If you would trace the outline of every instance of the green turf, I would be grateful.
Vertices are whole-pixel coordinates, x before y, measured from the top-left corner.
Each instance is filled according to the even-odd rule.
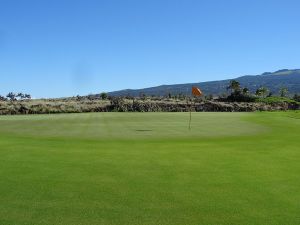
[[[192,130],[188,130],[189,113],[99,113],[58,115],[0,116],[0,225],[6,225],[110,225],[114,224],[127,225],[193,225],[254,224],[295,225],[300,223],[300,112],[277,112],[275,113],[193,113]]]

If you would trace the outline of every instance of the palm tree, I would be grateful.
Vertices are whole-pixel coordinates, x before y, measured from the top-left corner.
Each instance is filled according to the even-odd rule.
[[[281,87],[279,92],[281,97],[286,97],[288,93],[288,89],[285,87]]]
[[[264,99],[266,97],[269,92],[269,89],[265,87],[262,87],[262,92]]]
[[[268,95],[266,94],[270,91],[265,87],[261,87],[256,90],[256,95],[258,96],[262,96],[264,98]]]
[[[228,87],[227,86],[227,90],[231,90],[231,93],[236,93],[240,92],[241,86],[240,88],[240,84],[239,82],[235,80],[231,80]]]
[[[250,92],[248,88],[246,87],[242,89],[242,92],[244,95],[248,95]]]

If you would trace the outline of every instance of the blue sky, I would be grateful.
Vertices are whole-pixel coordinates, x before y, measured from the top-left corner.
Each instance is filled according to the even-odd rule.
[[[299,27],[300,17],[300,0],[294,0],[105,0],[25,0],[0,0],[0,94],[5,94],[10,91],[21,91],[30,93],[35,97],[54,97],[80,95],[130,88],[139,88],[167,84],[194,82],[233,78],[240,75],[254,74],[286,68],[299,68],[300,50],[300,31]]]

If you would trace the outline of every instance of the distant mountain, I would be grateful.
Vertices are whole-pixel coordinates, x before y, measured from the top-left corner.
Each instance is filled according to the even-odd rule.
[[[247,87],[251,92],[255,92],[257,88],[262,86],[266,87],[274,94],[278,94],[280,89],[280,88],[284,87],[288,88],[290,94],[300,93],[300,69],[288,70],[289,69],[285,69],[274,72],[266,72],[260,75],[248,75],[239,77],[234,80],[239,81],[242,87]],[[232,78],[227,80],[195,83],[180,84],[168,85],[162,85],[160,86],[141,89],[129,89],[111,92],[107,94],[111,96],[130,96],[134,97],[139,96],[142,94],[149,96],[155,95],[156,96],[165,96],[170,93],[173,95],[182,94],[186,95],[190,94],[190,90],[192,86],[197,86],[207,95],[220,95],[227,92],[226,88]]]

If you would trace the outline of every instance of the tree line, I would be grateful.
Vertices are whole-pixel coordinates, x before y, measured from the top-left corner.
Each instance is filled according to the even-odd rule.
[[[261,99],[274,96],[276,97],[289,98],[289,90],[285,87],[281,87],[279,91],[279,95],[275,96],[267,87],[262,86],[258,88],[252,94],[247,87],[242,87],[240,83],[235,80],[231,80],[227,87],[228,92],[223,94],[219,96],[214,96],[211,94],[202,97],[207,100],[227,101],[246,102],[254,102],[258,100],[256,99]],[[192,96],[185,95],[181,93],[175,95],[168,93],[164,96],[147,96],[141,92],[138,98],[144,100],[149,98],[155,100],[169,99],[173,99],[182,100],[188,99]],[[31,100],[31,94],[10,92],[5,96],[0,96],[0,101],[10,101],[27,100]],[[115,98],[110,96],[107,93],[103,92],[95,95],[91,94],[87,96],[81,96],[77,95],[76,98],[78,101],[86,99],[91,100],[101,99],[104,100],[108,99],[110,100]],[[300,103],[300,94],[295,94],[292,99]],[[133,99],[135,98],[130,96],[126,96],[122,98]]]
[[[0,95],[0,100],[3,101],[9,101],[7,100],[12,101],[23,100],[27,100],[31,99],[31,95],[29,94],[19,92],[21,93],[16,93],[10,92],[5,96]]]
[[[228,95],[227,100],[238,101],[244,101],[246,102],[251,101],[255,101],[255,99],[259,98],[263,98],[270,97],[274,96],[272,92],[266,87],[262,86],[257,89],[254,93],[250,93],[250,90],[246,87],[242,87],[240,83],[239,82],[235,80],[231,80],[227,88],[230,92],[230,95]],[[281,87],[279,91],[279,97],[283,98],[287,98],[289,93],[289,89],[285,87]],[[293,98],[293,100],[298,101],[300,101],[300,95],[296,94],[295,94]]]

